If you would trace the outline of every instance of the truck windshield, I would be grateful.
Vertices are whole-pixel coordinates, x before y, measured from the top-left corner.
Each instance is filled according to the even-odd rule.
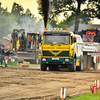
[[[28,33],[27,38],[27,49],[31,50],[29,49],[35,49],[36,47],[36,35],[30,35],[32,34],[29,35]]]
[[[47,44],[70,44],[70,35],[45,35],[44,38],[44,43]]]
[[[83,35],[83,42],[93,42],[94,41],[94,37],[92,36]]]

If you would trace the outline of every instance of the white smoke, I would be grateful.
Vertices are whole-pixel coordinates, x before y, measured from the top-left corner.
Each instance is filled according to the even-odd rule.
[[[25,33],[30,32],[28,31],[37,32],[41,31],[41,34],[44,30],[44,24],[42,19],[41,19],[37,22],[36,23],[36,18],[33,18],[27,15],[23,16],[19,18],[19,22],[18,24],[17,19],[14,15],[10,14],[9,16],[3,16],[1,14],[0,19],[2,16],[3,19],[2,18],[3,22],[2,23],[6,23],[6,26],[5,24],[3,25],[3,29],[1,30],[0,31],[1,31],[0,34],[2,34],[2,38],[3,36],[7,36],[7,35],[12,33],[13,31],[13,29],[25,29]],[[51,28],[51,26],[52,25],[48,24],[48,28]]]

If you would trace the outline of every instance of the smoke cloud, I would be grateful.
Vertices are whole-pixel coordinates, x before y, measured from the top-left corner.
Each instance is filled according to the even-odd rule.
[[[27,10],[24,14],[24,8],[20,5],[16,3],[14,3],[12,7],[12,11],[10,12],[8,12],[7,7],[5,10],[2,6],[1,8],[1,4],[0,2],[0,9],[1,9],[0,12],[0,38],[1,40],[3,36],[7,36],[7,35],[12,33],[13,31],[13,29],[25,29],[25,33],[29,32],[27,31],[37,32],[41,31],[41,33],[44,32],[44,25],[46,28],[47,24],[48,17],[49,7],[49,0],[41,0],[41,4],[43,13],[43,19],[45,20],[39,19],[37,16],[37,18],[33,15],[29,9],[27,9]],[[52,28],[51,27],[51,26],[52,25],[48,24],[48,29]],[[36,22],[37,20],[38,18],[38,22]]]
[[[47,24],[48,17],[49,11],[49,3],[50,5],[49,0],[41,0],[41,4],[43,16],[45,28],[46,28]]]
[[[4,16],[1,14],[0,15],[0,23],[1,21],[0,30],[0,38],[1,40],[3,36],[7,36],[7,35],[12,33],[13,31],[13,29],[25,29],[25,33],[30,32],[28,31],[37,32],[41,31],[41,34],[44,30],[44,24],[42,19],[41,19],[37,22],[36,23],[36,18],[33,18],[27,15],[26,15],[23,17],[21,16],[18,21],[14,15]],[[48,27],[51,28],[51,26],[52,25],[48,24]]]

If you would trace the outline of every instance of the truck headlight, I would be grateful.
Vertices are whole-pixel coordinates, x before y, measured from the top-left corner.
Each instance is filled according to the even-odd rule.
[[[65,59],[65,62],[69,62],[69,59]]]
[[[46,58],[42,58],[42,61],[46,61]]]

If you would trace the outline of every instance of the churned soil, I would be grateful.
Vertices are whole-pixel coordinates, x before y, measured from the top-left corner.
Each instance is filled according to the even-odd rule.
[[[93,82],[96,80],[100,80],[100,71],[99,69],[97,70],[83,71],[69,72],[66,68],[65,70],[53,71],[48,71],[50,70],[45,71],[41,71],[40,69],[40,65],[29,65],[29,67],[15,66],[10,66],[6,68],[1,68],[0,66],[0,100],[59,100],[60,94],[60,90],[62,87],[66,88],[66,96],[67,98],[72,97],[76,96],[74,95],[79,95],[82,93],[89,92],[90,90],[90,85],[95,83]]]

